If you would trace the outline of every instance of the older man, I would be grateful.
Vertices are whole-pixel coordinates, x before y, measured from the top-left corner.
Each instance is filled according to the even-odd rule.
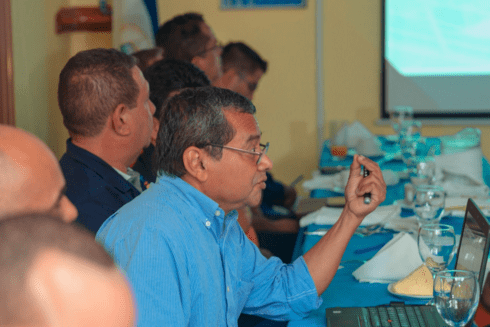
[[[56,158],[52,152],[43,142],[33,135],[20,129],[6,125],[0,125],[0,220],[3,216],[30,213],[43,213],[58,217],[67,223],[75,220],[77,216],[77,210],[65,194],[65,181]]]
[[[171,98],[161,113],[155,160],[158,168],[162,173],[153,186],[106,221],[97,234],[97,238],[115,258],[120,267],[125,270],[132,283],[139,308],[140,326],[235,326],[241,312],[279,320],[303,317],[320,305],[320,296],[334,277],[348,242],[364,217],[375,209],[385,198],[386,188],[379,167],[367,158],[355,156],[346,190],[347,203],[338,221],[314,248],[288,266],[277,258],[265,259],[255,245],[247,239],[237,222],[236,209],[259,204],[266,179],[266,173],[273,165],[266,153],[269,146],[261,144],[261,133],[254,115],[256,109],[248,99],[232,91],[210,87],[186,90]],[[373,172],[366,178],[361,177],[361,164]],[[372,193],[371,204],[364,204],[363,193]]]
[[[36,214],[9,218],[0,221],[0,305],[0,325],[13,327],[30,326],[71,326],[126,327],[133,326],[135,320],[133,297],[126,279],[116,267],[112,259],[94,239],[92,234],[73,224],[66,224],[53,217]]]
[[[154,130],[153,115],[155,108],[149,97],[149,87],[140,70],[136,65],[134,58],[113,49],[94,49],[81,52],[70,59],[60,74],[58,99],[65,127],[69,130],[70,138],[67,142],[67,151],[59,161],[67,182],[67,195],[78,209],[79,215],[77,221],[95,233],[103,222],[120,207],[135,198],[146,186],[138,173],[129,168],[136,160],[144,148],[149,146],[152,134]]]

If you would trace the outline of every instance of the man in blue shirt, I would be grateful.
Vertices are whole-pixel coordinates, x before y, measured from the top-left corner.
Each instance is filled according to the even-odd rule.
[[[155,108],[149,97],[149,87],[133,57],[113,49],[94,49],[80,52],[70,59],[60,74],[58,94],[59,105],[65,127],[69,130],[70,137],[67,141],[67,150],[59,162],[67,183],[67,196],[75,204],[79,213],[77,221],[95,234],[102,223],[119,208],[133,199],[146,187],[139,174],[130,168],[145,147],[150,145],[151,134],[154,130],[153,115]]]
[[[310,251],[290,264],[284,264],[277,258],[265,259],[255,245],[247,239],[237,222],[236,208],[259,205],[266,178],[266,172],[272,168],[272,162],[266,154],[269,144],[261,144],[261,133],[254,115],[256,109],[249,100],[231,91],[212,87],[205,87],[186,90],[170,99],[162,110],[155,154],[155,162],[160,172],[157,182],[140,196],[121,208],[102,225],[96,237],[114,257],[118,265],[125,270],[134,290],[139,314],[138,326],[236,326],[238,317],[241,312],[277,320],[288,320],[302,318],[321,304],[320,295],[333,279],[348,242],[364,217],[375,209],[385,198],[386,188],[378,165],[365,157],[355,156],[346,190],[346,205],[337,223]],[[361,164],[372,173],[364,179],[361,175]],[[363,194],[371,192],[371,204],[364,204]]]

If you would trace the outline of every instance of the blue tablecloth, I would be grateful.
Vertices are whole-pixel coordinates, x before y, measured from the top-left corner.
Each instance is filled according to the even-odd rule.
[[[353,156],[348,156],[343,160],[339,161],[335,161],[330,153],[328,140],[324,144],[320,157],[319,168],[339,166],[350,166],[353,160]],[[387,205],[391,204],[396,200],[404,198],[404,185],[410,180],[406,179],[401,179],[397,185],[387,187],[387,198],[381,205]],[[387,161],[381,156],[369,158],[380,163],[380,169],[390,169],[394,171],[403,171],[406,167],[402,160],[398,159]],[[397,145],[389,140],[385,137],[379,136],[382,151],[389,155],[394,153],[399,150]],[[342,196],[344,194],[322,189],[312,190],[310,196],[314,198],[318,198],[338,196]],[[424,146],[427,151],[430,147],[435,147],[435,155],[440,154],[440,142],[439,138],[427,138]],[[490,165],[487,159],[482,157],[483,177],[485,184],[490,186]]]
[[[323,301],[322,306],[308,317],[300,321],[291,321],[288,325],[292,327],[305,326],[326,326],[325,317],[325,308],[337,307],[369,306],[387,304],[393,301],[403,301],[409,304],[422,304],[428,301],[411,298],[401,298],[390,294],[387,289],[388,284],[372,283],[359,283],[351,273],[376,254],[377,250],[372,251],[361,254],[354,254],[356,250],[369,248],[377,245],[381,246],[387,243],[393,236],[392,232],[383,234],[376,234],[366,237],[354,235],[350,241],[342,259],[341,266],[328,288],[322,295]],[[304,235],[305,231],[312,231],[329,226],[310,225],[301,229],[296,244],[293,259],[308,251],[322,237],[315,235]],[[401,180],[399,184],[388,187],[386,200],[382,205],[388,205],[404,197],[404,185],[409,180]],[[350,165],[353,158],[348,156],[344,161],[333,161],[326,142],[320,160],[320,167],[343,165]],[[457,234],[461,233],[463,219],[459,217],[443,217],[441,223],[452,224]],[[390,169],[397,171],[405,170],[405,165],[399,159],[381,163],[381,169]],[[395,144],[380,136],[383,151],[388,153],[396,151]],[[311,197],[320,197],[337,196],[341,194],[325,190],[315,190],[311,193]],[[484,179],[487,185],[490,185],[490,165],[484,157],[483,162]],[[439,153],[439,141],[436,137],[427,140],[426,146],[436,146],[436,153]],[[373,160],[381,161],[381,158],[373,158]]]

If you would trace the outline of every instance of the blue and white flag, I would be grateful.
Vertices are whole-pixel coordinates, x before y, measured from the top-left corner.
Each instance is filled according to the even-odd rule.
[[[155,45],[155,34],[158,29],[158,24],[156,4],[156,0],[114,0],[113,3],[113,47],[126,53],[131,54],[140,50],[153,48]]]

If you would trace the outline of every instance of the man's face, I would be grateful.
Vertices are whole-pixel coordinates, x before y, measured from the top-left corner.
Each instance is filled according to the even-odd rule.
[[[255,91],[257,87],[260,80],[264,73],[261,69],[256,69],[253,74],[242,72],[244,73],[238,73],[239,77],[239,82],[233,90],[234,91],[246,97],[250,100],[252,100]]]
[[[134,129],[135,135],[135,155],[138,156],[143,148],[149,147],[151,141],[152,135],[155,134],[156,129],[154,123],[153,115],[156,109],[149,97],[149,84],[145,79],[140,69],[136,65],[133,69],[133,77],[139,88],[139,93],[137,98],[136,107],[131,109],[133,112],[135,124]]]
[[[204,52],[198,56],[193,59],[193,63],[205,73],[209,79],[212,85],[220,79],[222,75],[221,57],[222,49],[218,44],[215,36],[212,30],[206,23],[202,22],[201,25],[201,33],[208,37],[208,41],[205,46]]]
[[[208,182],[210,187],[202,191],[219,204],[222,209],[226,212],[244,207],[246,205],[254,207],[260,204],[263,189],[265,188],[266,175],[266,171],[272,168],[272,162],[267,155],[263,155],[259,164],[257,164],[258,156],[253,154],[240,152],[232,149],[223,148],[222,159],[211,162]],[[236,134],[232,140],[226,146],[232,147],[255,152],[260,152],[260,145],[261,133],[257,123],[253,115],[245,113],[238,113],[228,109],[225,113],[225,117],[235,130]]]

